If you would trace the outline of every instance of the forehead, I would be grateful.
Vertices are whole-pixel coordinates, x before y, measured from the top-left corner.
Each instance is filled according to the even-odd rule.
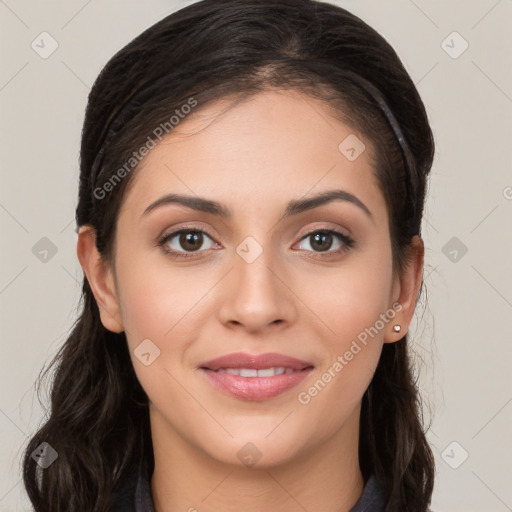
[[[142,211],[147,204],[165,193],[178,192],[213,197],[219,201],[248,209],[262,207],[262,197],[268,203],[284,203],[289,199],[340,187],[359,196],[365,202],[383,202],[373,169],[371,148],[364,136],[334,117],[322,101],[294,90],[280,91],[273,90],[261,92],[242,101],[223,99],[202,108],[198,106],[188,115],[145,157],[135,172],[124,200],[124,207]]]

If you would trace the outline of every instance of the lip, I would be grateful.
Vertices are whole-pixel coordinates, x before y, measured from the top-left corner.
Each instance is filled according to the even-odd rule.
[[[296,386],[306,378],[313,371],[313,365],[308,362],[291,357],[275,353],[269,353],[258,355],[253,355],[245,353],[233,353],[202,363],[199,368],[210,384],[220,391],[227,395],[241,399],[250,400],[265,400],[279,395]],[[270,368],[283,368],[292,372],[272,376],[244,377],[221,372],[217,370],[236,369],[243,369],[241,368],[259,370]]]
[[[253,355],[242,352],[238,352],[219,357],[200,364],[200,368],[206,368],[212,370],[231,368],[235,368],[263,369],[273,367],[281,367],[288,368],[299,371],[309,367],[313,367],[312,363],[276,353],[266,353],[257,355]]]

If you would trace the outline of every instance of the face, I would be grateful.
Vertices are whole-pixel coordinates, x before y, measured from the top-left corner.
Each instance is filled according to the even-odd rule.
[[[119,213],[112,280],[115,284],[115,305],[111,312],[126,333],[135,372],[149,398],[152,428],[219,461],[241,465],[245,450],[261,453],[260,465],[284,464],[338,437],[350,426],[356,432],[361,397],[371,381],[384,342],[398,340],[403,334],[393,337],[392,328],[399,317],[400,282],[393,271],[387,208],[372,169],[369,141],[330,115],[322,102],[292,91],[266,91],[232,107],[224,100],[190,115],[147,155],[131,181]],[[196,202],[187,206],[171,199],[171,194],[184,196]],[[310,201],[329,192],[335,192],[329,200]],[[236,354],[220,361],[211,360]]]

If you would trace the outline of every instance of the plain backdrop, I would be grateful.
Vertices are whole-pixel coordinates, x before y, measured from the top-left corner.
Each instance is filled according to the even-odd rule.
[[[437,477],[433,503],[434,512],[503,512],[512,510],[512,387],[511,383],[512,343],[511,329],[512,311],[512,70],[512,0],[347,0],[333,2],[354,12],[380,32],[396,50],[414,80],[427,107],[437,145],[423,230],[426,247],[425,292],[418,309],[411,342],[420,373],[419,382],[432,423],[429,435],[436,457]],[[64,341],[77,312],[82,272],[75,255],[76,237],[74,219],[76,203],[80,135],[87,95],[100,69],[115,52],[156,21],[191,2],[119,0],[0,0],[1,67],[0,74],[1,141],[0,215],[1,237],[0,294],[1,317],[0,398],[0,512],[31,510],[20,480],[20,457],[24,445],[44,414],[34,394],[34,379]]]

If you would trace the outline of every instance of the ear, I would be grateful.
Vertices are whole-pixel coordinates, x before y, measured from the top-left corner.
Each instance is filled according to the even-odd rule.
[[[77,255],[82,268],[93,293],[99,309],[101,321],[104,327],[112,332],[119,333],[123,331],[123,327],[113,273],[111,267],[101,256],[96,246],[96,236],[94,228],[86,225],[80,227],[78,234],[77,251]]]
[[[385,344],[395,342],[403,338],[409,329],[412,320],[422,281],[424,257],[424,245],[422,239],[418,236],[414,236],[411,241],[410,252],[406,262],[401,276],[397,276],[393,288],[394,307],[392,308],[396,313],[395,317],[387,324],[384,340]],[[395,324],[400,326],[400,331],[395,333],[394,329]]]

